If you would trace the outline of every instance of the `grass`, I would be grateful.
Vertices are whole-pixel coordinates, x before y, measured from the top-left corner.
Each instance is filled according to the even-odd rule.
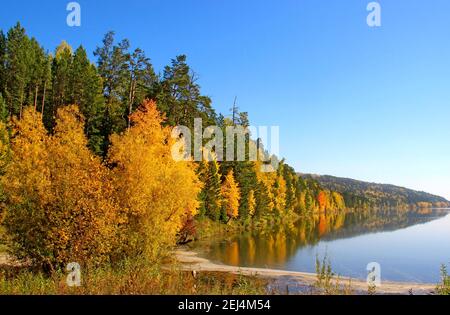
[[[450,277],[448,274],[447,267],[444,265],[442,265],[441,268],[441,283],[437,286],[436,290],[437,294],[442,295],[450,295]]]
[[[163,269],[161,264],[147,264],[137,261],[128,261],[114,267],[109,266],[102,268],[82,271],[81,287],[69,287],[66,282],[67,274],[60,272],[48,276],[37,270],[32,270],[25,268],[4,266],[0,268],[0,294],[5,295],[116,295],[120,294],[127,295],[188,295],[192,294],[199,295],[253,295],[266,294],[267,281],[255,277],[213,272],[200,272],[195,276],[190,272],[181,271],[175,264]]]
[[[321,262],[318,256],[316,259],[316,270],[317,278],[316,282],[313,287],[313,294],[332,295],[350,295],[354,294],[351,283],[350,279],[347,284],[343,284],[339,275],[336,275],[332,270],[331,264],[326,255],[325,255]]]

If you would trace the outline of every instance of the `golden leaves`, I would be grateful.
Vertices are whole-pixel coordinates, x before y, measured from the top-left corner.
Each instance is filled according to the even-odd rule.
[[[153,101],[145,101],[142,105],[131,117],[132,127],[121,135],[114,135],[111,139],[112,143],[108,157],[109,163],[118,166],[112,170],[113,181],[120,206],[124,211],[129,223],[122,227],[122,233],[130,240],[131,246],[127,247],[128,254],[143,253],[150,259],[154,259],[158,257],[161,251],[176,242],[176,234],[180,229],[188,216],[195,215],[199,206],[197,198],[201,188],[201,184],[197,177],[193,163],[184,161],[177,162],[172,159],[170,148],[170,128],[161,126],[163,119],[160,115]]]
[[[12,153],[11,160],[1,181],[6,197],[6,205],[5,226],[10,237],[13,254],[20,258],[28,258],[38,264],[44,264],[48,267],[58,267],[70,261],[87,262],[99,262],[107,260],[117,234],[110,227],[116,223],[116,205],[111,201],[112,187],[108,184],[107,169],[101,163],[87,148],[83,130],[83,123],[75,106],[69,106],[58,110],[54,135],[49,135],[44,128],[41,115],[31,108],[26,109],[22,119],[13,121],[13,136],[11,141]]]
[[[239,215],[239,206],[241,197],[240,193],[240,189],[234,178],[234,174],[232,169],[225,178],[224,182],[222,183],[221,192],[224,201],[223,206],[225,208],[227,216],[230,218],[237,218]]]

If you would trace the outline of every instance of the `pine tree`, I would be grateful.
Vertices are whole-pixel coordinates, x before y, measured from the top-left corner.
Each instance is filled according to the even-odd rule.
[[[9,30],[7,36],[5,52],[5,71],[3,96],[6,101],[10,115],[18,116],[21,117],[25,100],[27,83],[29,72],[29,65],[27,64],[29,51],[30,41],[20,23],[17,23],[15,27]]]
[[[211,219],[215,221],[219,221],[221,217],[221,208],[223,202],[221,192],[221,175],[219,172],[219,166],[217,161],[214,159],[211,161],[204,161],[200,163],[199,168],[199,175],[200,179],[204,184],[203,188],[200,194],[201,208],[200,215],[205,215]]]
[[[45,83],[47,72],[46,74],[47,66],[47,56],[44,50],[34,38],[30,40],[30,45],[28,53],[29,57],[28,64],[28,69],[29,73],[27,81],[27,99],[26,104],[31,105],[37,110],[39,101],[39,97],[41,94]]]
[[[9,115],[7,106],[5,101],[3,97],[1,91],[0,94],[0,122],[6,123],[8,119]]]
[[[46,126],[49,130],[53,129],[55,123],[54,119],[56,116],[58,109],[66,105],[69,105],[70,95],[70,88],[72,60],[72,47],[64,41],[57,47],[52,65],[52,102],[48,109],[48,115],[45,120]]]
[[[45,58],[43,66],[43,75],[42,79],[43,83],[42,92],[42,96],[40,100],[40,111],[43,116],[45,126],[51,124],[51,118],[49,117],[46,105],[46,103],[48,107],[48,103],[51,102],[51,98],[47,96],[49,96],[52,89],[52,72],[53,56],[49,53]]]
[[[105,113],[105,103],[102,90],[102,81],[94,65],[91,64],[84,49],[81,45],[74,53],[69,84],[69,98],[68,103],[78,105],[82,114],[86,117],[85,126],[85,132],[89,140],[89,146],[94,153],[101,154],[102,150],[103,139],[101,131],[103,118]]]
[[[211,105],[211,98],[201,95],[200,87],[197,83],[197,78],[190,68],[187,64],[185,55],[181,55],[173,59],[171,65],[165,67],[163,77],[156,98],[158,102],[160,110],[166,114],[168,119],[167,123],[173,126],[182,125],[192,128],[195,118],[202,118],[204,126],[215,125],[216,114]]]
[[[0,30],[0,94],[3,94],[5,90],[6,73],[5,71],[6,51],[7,38],[6,37],[2,30]]]
[[[270,196],[268,187],[262,182],[258,182],[258,188],[255,194],[256,198],[256,211],[255,215],[256,217],[260,217],[267,214],[271,214],[273,205],[272,202],[269,196]]]
[[[144,100],[147,95],[153,88],[157,82],[157,78],[153,69],[150,59],[146,57],[144,51],[138,48],[131,54],[129,61],[129,73],[128,100],[128,111],[127,113],[128,117],[133,113],[134,109]],[[131,125],[131,120],[128,118],[128,129]]]
[[[103,92],[105,99],[105,110],[102,124],[103,142],[102,151],[106,153],[109,146],[109,137],[114,133],[120,133],[126,129],[128,122],[128,106],[130,78],[129,65],[130,55],[128,51],[130,45],[128,40],[123,40],[116,45],[114,37],[114,32],[108,32],[103,39],[103,46],[97,48],[94,53],[97,58],[97,66],[98,72],[103,80]]]

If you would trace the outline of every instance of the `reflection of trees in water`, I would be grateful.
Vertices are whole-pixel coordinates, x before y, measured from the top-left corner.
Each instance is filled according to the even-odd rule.
[[[308,217],[303,217],[294,224],[282,225],[260,232],[246,233],[229,241],[213,243],[209,245],[209,256],[224,263],[237,266],[281,266],[301,248],[307,246],[313,246],[322,240],[328,241],[356,236],[364,234],[385,231],[391,231],[427,222],[443,217],[448,214],[448,210],[428,209],[409,211],[390,209],[382,210],[369,210],[337,213],[315,214]]]

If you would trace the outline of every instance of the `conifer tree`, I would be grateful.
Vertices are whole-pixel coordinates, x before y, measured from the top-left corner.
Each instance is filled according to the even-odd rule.
[[[29,78],[29,67],[28,60],[30,41],[25,32],[25,30],[18,22],[17,25],[8,31],[5,49],[4,64],[5,71],[3,96],[6,101],[10,115],[21,117],[26,96],[26,89]]]
[[[6,123],[9,116],[8,109],[5,101],[3,97],[1,91],[0,93],[0,121]]]
[[[209,97],[201,95],[200,87],[197,83],[197,78],[190,68],[187,64],[185,55],[181,55],[173,59],[171,65],[165,67],[163,76],[156,98],[158,102],[160,110],[166,114],[168,118],[167,123],[173,126],[182,125],[192,128],[194,123],[194,118],[201,118],[205,126],[214,125],[216,116]]]
[[[215,221],[219,221],[221,217],[221,208],[223,202],[221,192],[221,175],[219,172],[219,166],[217,160],[213,158],[211,161],[202,161],[199,166],[199,175],[201,180],[204,184],[203,188],[200,195],[201,206],[201,210],[200,214],[203,214]]]
[[[81,45],[74,53],[69,84],[69,98],[68,103],[78,105],[81,112],[85,118],[85,132],[88,138],[89,146],[94,153],[101,154],[102,150],[103,139],[101,131],[105,108],[105,103],[102,90],[102,81],[94,65],[91,64],[84,49]]]

